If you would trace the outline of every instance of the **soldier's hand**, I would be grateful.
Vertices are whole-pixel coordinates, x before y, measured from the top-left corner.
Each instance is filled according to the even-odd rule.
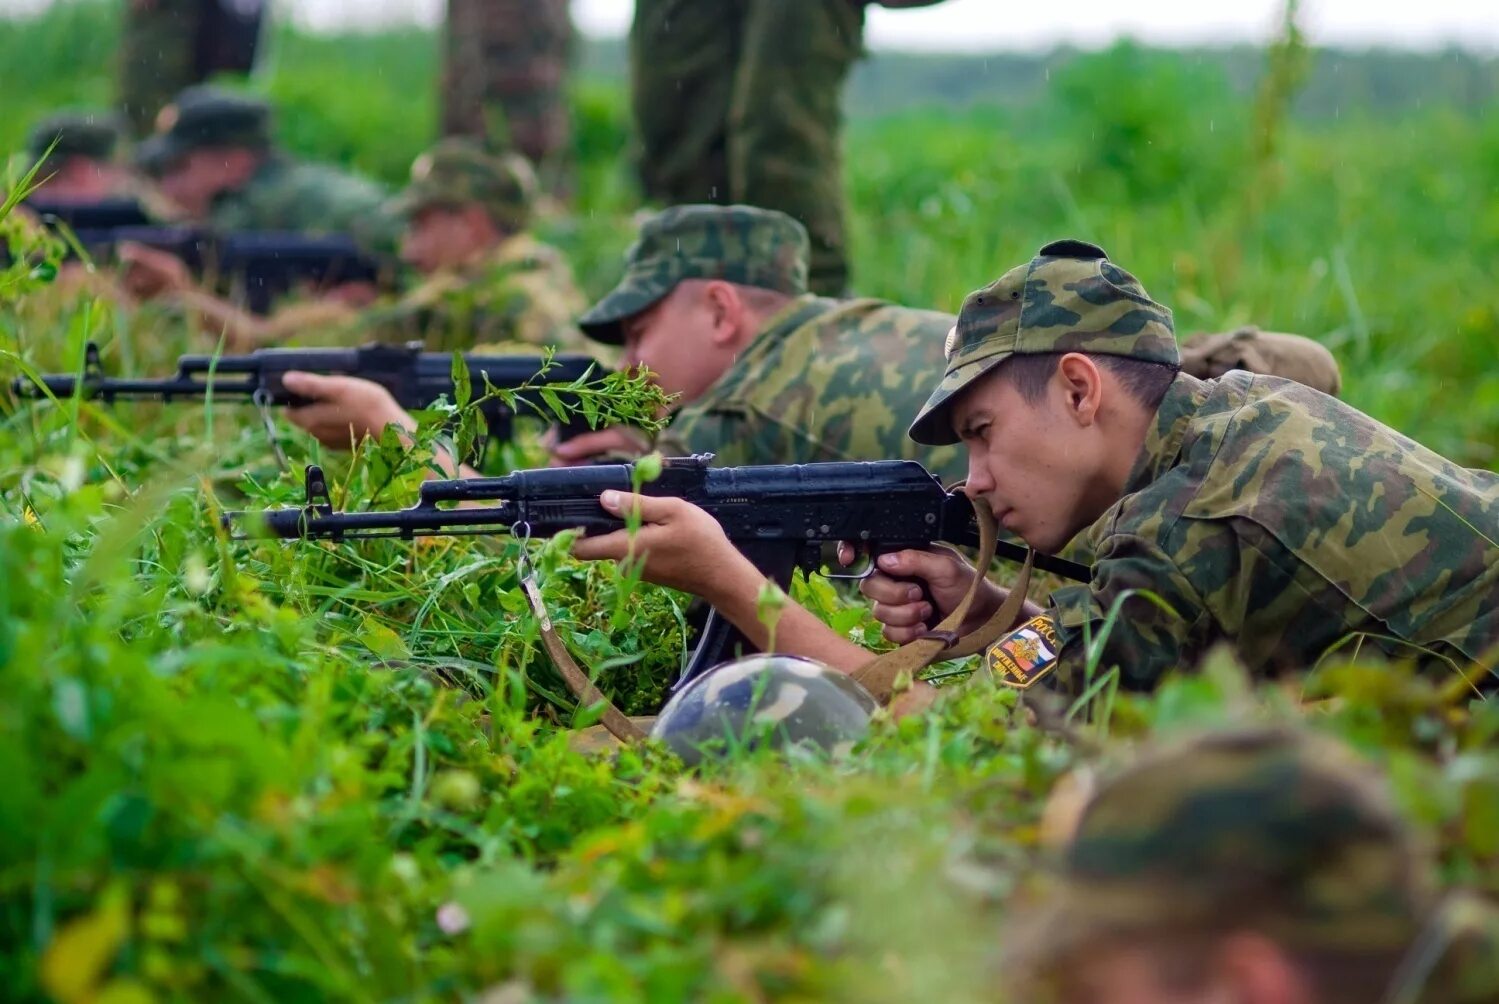
[[[584,560],[636,558],[644,562],[642,577],[647,581],[686,591],[713,601],[723,590],[756,589],[761,578],[752,565],[729,541],[720,524],[700,508],[680,498],[648,496],[608,490],[600,496],[600,504],[610,513],[623,519],[631,510],[638,510],[642,522],[633,535],[627,528],[595,537],[578,538],[573,547],[574,556]]]
[[[921,636],[928,628],[956,608],[978,572],[960,554],[944,547],[930,550],[906,550],[884,554],[876,560],[875,569],[860,585],[861,593],[874,601],[873,614],[884,626],[884,636],[892,642],[903,644]],[[985,581],[959,633],[966,632],[986,620],[1003,602],[1005,591]],[[839,546],[839,560],[847,566],[854,558],[853,548],[846,543]],[[922,591],[923,582],[931,598],[928,602]]]
[[[599,430],[586,432],[564,441],[548,441],[551,453],[549,464],[553,467],[575,466],[588,463],[596,458],[613,455],[631,458],[642,456],[650,450],[649,438],[638,430],[622,426],[613,426]],[[549,438],[555,434],[548,433]]]
[[[353,377],[323,375],[294,371],[284,374],[283,383],[289,392],[310,400],[309,404],[286,409],[289,421],[311,434],[326,447],[347,450],[366,436],[378,436],[389,423],[410,432],[416,428],[416,422],[394,399],[384,387],[371,381]]]
[[[139,299],[145,300],[194,288],[192,276],[185,262],[171,253],[130,241],[121,242],[117,252],[120,263],[120,280],[127,292]]]

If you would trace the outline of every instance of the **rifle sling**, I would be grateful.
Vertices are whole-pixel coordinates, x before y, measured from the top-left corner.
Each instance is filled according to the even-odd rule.
[[[552,623],[534,579],[530,574],[521,578],[522,589],[540,626],[542,645],[573,695],[584,707],[603,706],[601,724],[621,743],[628,744],[645,740],[646,733],[604,696],[571,656]]]
[[[975,576],[968,590],[951,613],[923,636],[899,648],[876,657],[856,670],[851,675],[882,703],[889,703],[897,681],[903,676],[910,677],[934,662],[971,655],[984,650],[1015,625],[1022,612],[1035,554],[1030,549],[1007,599],[989,619],[965,636],[957,633],[985,581],[984,571],[992,562],[997,542],[997,528],[992,512],[986,504],[975,504],[975,511],[979,528],[980,544]]]

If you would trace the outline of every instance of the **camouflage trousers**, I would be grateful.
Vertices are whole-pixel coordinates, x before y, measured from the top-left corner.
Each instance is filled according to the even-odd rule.
[[[630,40],[632,103],[642,146],[641,179],[648,198],[664,203],[744,203],[786,212],[804,223],[811,237],[811,289],[826,295],[842,295],[848,283],[845,219],[841,164],[841,94],[850,68],[862,52],[863,3],[853,0],[637,0]]]
[[[448,0],[442,95],[442,134],[476,137],[495,150],[516,150],[531,160],[548,192],[565,186],[570,127],[565,84],[574,36],[567,0]]]
[[[125,0],[119,57],[120,104],[136,136],[150,133],[158,112],[184,88],[203,81],[219,71],[248,73],[254,63],[266,2],[262,0]]]

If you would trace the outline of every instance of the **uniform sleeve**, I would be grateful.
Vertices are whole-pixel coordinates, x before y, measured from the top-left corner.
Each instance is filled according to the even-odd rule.
[[[1150,689],[1170,670],[1193,665],[1210,635],[1211,619],[1203,601],[1181,569],[1154,541],[1130,534],[1113,534],[1102,541],[1095,557],[1093,578],[1089,584],[1065,587],[1054,592],[1048,615],[1053,617],[1061,650],[1056,678],[1061,688],[1077,694],[1089,684],[1088,663],[1094,661],[1095,673],[1118,666],[1122,685],[1129,689]],[[1089,660],[1090,647],[1100,653],[1096,660]]]

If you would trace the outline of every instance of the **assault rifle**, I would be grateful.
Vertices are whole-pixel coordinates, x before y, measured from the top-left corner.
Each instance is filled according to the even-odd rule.
[[[111,403],[120,398],[181,399],[225,398],[252,402],[264,410],[268,406],[297,406],[311,403],[285,389],[283,375],[292,370],[364,378],[384,386],[404,409],[430,408],[442,395],[454,395],[451,354],[421,352],[419,342],[401,346],[374,344],[352,349],[266,348],[244,355],[187,355],[179,358],[177,374],[164,378],[115,378],[104,375],[97,346],[91,342],[86,346],[82,373],[41,375],[36,383],[25,377],[14,379],[11,390],[20,398],[81,396]],[[556,420],[544,397],[550,393],[568,405],[567,386],[588,376],[601,377],[608,371],[595,360],[585,355],[469,355],[464,356],[476,399],[483,395],[486,383],[515,393],[515,406],[546,420]],[[478,402],[492,440],[509,441],[516,409],[497,396]],[[587,422],[577,419],[560,425],[559,436],[563,438],[588,430]]]
[[[843,540],[862,545],[871,560],[883,553],[940,542],[976,548],[980,540],[971,502],[961,493],[951,492],[915,461],[846,462],[714,468],[711,454],[664,460],[659,477],[638,487],[646,495],[680,497],[704,509],[722,525],[728,538],[761,572],[788,590],[795,569],[810,573],[823,568],[823,547]],[[523,470],[502,477],[425,482],[415,506],[395,511],[335,512],[320,467],[306,469],[304,507],[226,513],[223,524],[238,535],[343,541],[352,538],[513,533],[526,537],[548,536],[574,527],[594,536],[623,528],[626,524],[601,507],[598,496],[605,490],[635,491],[634,463],[571,468]],[[735,647],[749,648],[742,635],[714,611],[709,614],[677,685],[697,676],[731,656]],[[1036,555],[1035,566],[1081,582],[1090,579],[1088,566],[1050,555]],[[1001,540],[995,554],[1010,560],[1024,561],[1026,548]]]
[[[184,262],[194,274],[226,283],[230,297],[255,314],[267,314],[275,298],[287,293],[300,282],[326,286],[358,281],[378,281],[390,265],[361,250],[348,234],[310,235],[296,232],[250,231],[218,234],[201,226],[156,226],[139,202],[132,199],[112,199],[86,203],[74,203],[34,198],[25,203],[47,226],[71,230],[77,244],[93,258],[111,259],[120,243],[133,242],[173,254]]]

